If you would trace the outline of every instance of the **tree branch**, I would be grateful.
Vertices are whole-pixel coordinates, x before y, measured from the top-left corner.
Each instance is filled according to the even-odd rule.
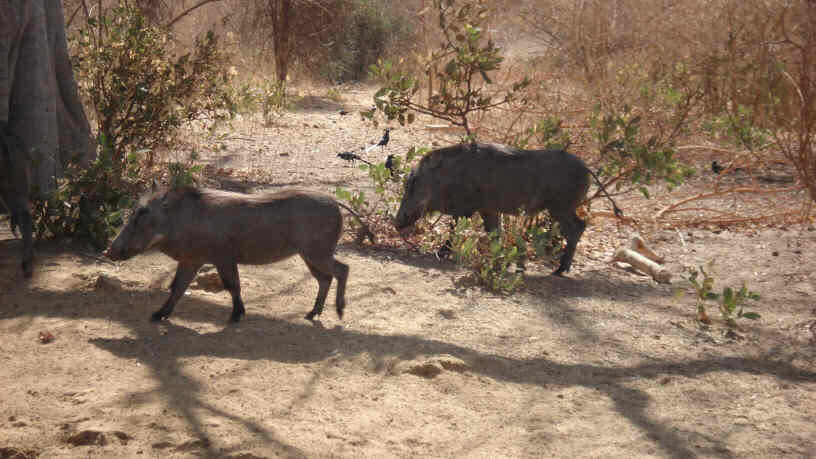
[[[193,11],[207,4],[222,0],[201,0],[200,2],[188,8],[166,24],[164,27],[168,29],[170,28],[177,22]]]

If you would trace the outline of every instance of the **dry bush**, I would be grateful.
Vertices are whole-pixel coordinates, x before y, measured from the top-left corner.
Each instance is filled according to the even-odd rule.
[[[521,17],[532,40],[534,51],[527,62],[535,85],[527,105],[502,118],[505,122],[504,139],[510,138],[545,114],[564,120],[563,126],[576,128],[569,133],[577,148],[596,153],[601,145],[592,145],[592,113],[618,113],[624,111],[641,118],[641,131],[645,139],[658,139],[669,146],[687,145],[681,151],[687,159],[694,150],[714,155],[726,165],[749,165],[766,169],[782,157],[795,168],[799,180],[808,187],[812,198],[816,198],[816,161],[812,153],[816,122],[816,4],[809,1],[753,1],[729,0],[718,2],[687,0],[656,2],[649,0],[554,0],[545,2],[523,1]]]
[[[224,22],[236,36],[245,57],[254,66],[259,63],[275,62],[275,71],[279,74],[289,74],[291,69],[301,76],[308,76],[331,82],[361,80],[367,76],[368,66],[374,62],[399,43],[414,41],[416,31],[409,21],[412,2],[405,2],[397,6],[385,0],[318,0],[314,1],[292,0],[258,0],[240,2],[240,9],[236,0],[226,2],[236,6]]]
[[[805,0],[781,2],[733,2],[725,12],[728,23],[728,36],[724,49],[712,58],[718,64],[714,73],[721,89],[715,100],[720,103],[735,143],[752,151],[760,150],[769,144],[780,151],[794,167],[800,180],[808,188],[811,199],[816,200],[816,153],[813,148],[816,132],[816,3]]]

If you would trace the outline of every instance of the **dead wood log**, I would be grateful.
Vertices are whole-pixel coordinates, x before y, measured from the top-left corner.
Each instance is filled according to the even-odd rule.
[[[636,251],[645,256],[651,260],[661,264],[665,262],[665,258],[657,254],[650,248],[646,245],[644,240],[638,235],[634,235],[630,242],[630,248]]]
[[[630,241],[629,248],[623,247],[619,248],[615,253],[612,262],[618,262],[627,263],[637,270],[643,273],[649,274],[656,282],[669,284],[671,280],[671,273],[664,267],[659,264],[664,262],[664,258],[658,255],[646,245],[643,239],[636,234]]]

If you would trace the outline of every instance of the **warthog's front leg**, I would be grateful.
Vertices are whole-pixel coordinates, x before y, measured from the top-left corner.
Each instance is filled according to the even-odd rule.
[[[159,321],[169,317],[172,313],[175,305],[184,293],[198,271],[202,264],[192,264],[179,263],[174,279],[171,285],[171,295],[160,309],[151,315],[151,321]]]
[[[22,247],[22,270],[25,278],[31,278],[33,274],[33,246],[32,235],[33,229],[32,218],[27,206],[24,206],[22,210],[16,214],[14,219],[16,224],[20,230],[23,244]]]
[[[16,193],[6,190],[0,198],[0,206],[4,202],[9,210],[11,229],[16,237],[18,228],[22,239],[22,270],[25,278],[30,278],[33,274],[33,244],[32,237],[33,227],[31,214],[29,210],[29,205],[25,193]]]

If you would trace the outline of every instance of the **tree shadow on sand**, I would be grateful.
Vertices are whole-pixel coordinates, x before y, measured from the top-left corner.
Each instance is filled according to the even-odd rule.
[[[176,408],[199,438],[207,438],[206,428],[199,413],[203,411],[243,425],[271,450],[289,457],[306,457],[306,453],[290,445],[270,428],[213,406],[200,396],[202,384],[184,373],[180,367],[185,359],[202,356],[219,359],[268,360],[288,364],[314,363],[330,358],[350,359],[364,352],[385,366],[396,357],[406,360],[429,354],[448,354],[467,363],[467,371],[500,381],[554,388],[576,386],[595,389],[614,402],[617,412],[642,431],[670,457],[692,457],[706,452],[696,448],[672,426],[649,415],[650,396],[643,391],[625,386],[631,379],[673,375],[692,377],[719,372],[770,375],[791,382],[816,382],[816,374],[804,372],[790,364],[758,358],[725,357],[682,361],[665,361],[627,367],[613,367],[585,364],[562,364],[545,358],[517,359],[478,351],[449,342],[408,335],[391,335],[363,332],[336,327],[329,329],[292,317],[286,319],[250,312],[239,325],[227,325],[215,332],[201,332],[175,324],[172,319],[157,325],[146,322],[149,311],[132,305],[154,304],[166,294],[153,291],[145,293],[121,290],[108,286],[105,290],[81,293],[18,289],[10,295],[24,295],[40,306],[33,308],[11,308],[0,312],[0,320],[25,316],[66,317],[76,319],[106,318],[118,322],[131,331],[129,338],[90,338],[90,343],[121,359],[136,359],[150,367],[159,386],[155,391],[169,397],[169,403]],[[229,307],[198,298],[185,298],[175,317],[213,323],[225,323],[230,311]],[[157,339],[159,326],[172,340],[169,345],[162,346],[160,359],[153,356],[145,343]],[[98,306],[69,310],[59,305],[71,304],[74,296],[82,297],[85,303]],[[729,457],[728,450],[720,440],[713,438],[711,454]],[[370,292],[357,292],[360,296],[379,294],[376,286],[369,285]],[[120,307],[111,306],[111,298],[126,299],[127,305],[118,300]],[[225,455],[225,450],[216,451],[207,445],[210,455]],[[581,328],[580,324],[566,322],[559,326]],[[550,305],[567,313],[568,307],[563,304]],[[578,330],[579,334],[591,338],[591,330]],[[174,387],[186,387],[185,391],[169,390]]]

